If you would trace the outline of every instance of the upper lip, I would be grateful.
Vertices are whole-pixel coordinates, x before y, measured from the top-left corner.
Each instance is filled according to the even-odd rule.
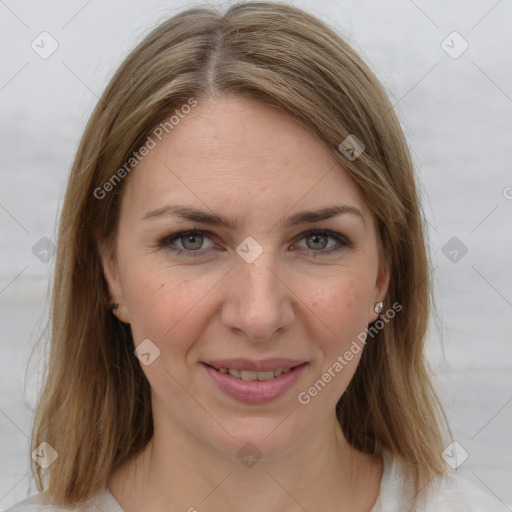
[[[294,367],[303,364],[308,361],[294,359],[278,358],[274,358],[257,361],[241,358],[235,359],[224,359],[203,361],[203,363],[218,369],[222,368],[238,370],[244,370],[261,372],[279,369],[293,368]]]

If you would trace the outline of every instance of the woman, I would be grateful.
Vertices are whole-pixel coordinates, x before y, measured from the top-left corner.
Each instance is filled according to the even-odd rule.
[[[73,166],[62,213],[53,297],[51,349],[47,379],[38,407],[33,435],[33,470],[41,493],[15,507],[12,511],[74,509],[126,512],[176,510],[399,511],[505,510],[502,505],[446,470],[441,454],[448,444],[444,415],[433,388],[423,350],[430,301],[429,274],[421,213],[409,151],[393,109],[377,80],[355,52],[324,24],[299,9],[279,4],[260,2],[233,6],[223,17],[208,9],[189,9],[159,26],[129,55],[109,84],[87,126]]]

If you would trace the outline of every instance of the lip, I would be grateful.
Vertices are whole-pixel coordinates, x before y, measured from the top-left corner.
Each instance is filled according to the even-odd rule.
[[[231,366],[235,360],[230,360],[230,365],[222,366],[219,368],[243,369],[254,371],[268,371],[272,369],[283,368],[294,366],[289,372],[265,381],[246,381],[221,372],[213,368],[207,363],[201,363],[201,365],[215,383],[219,389],[229,396],[243,403],[252,405],[265,404],[277,399],[282,396],[295,385],[308,366],[308,363],[304,362],[296,364],[289,364],[291,360],[279,359],[281,360],[267,360],[259,363],[253,362],[253,366],[247,366],[247,361],[242,364],[243,360],[236,360],[237,364],[242,365],[237,367]]]
[[[218,369],[223,368],[238,370],[259,371],[263,372],[278,369],[291,368],[305,363],[307,361],[302,360],[279,358],[271,358],[259,361],[255,361],[242,358],[237,358],[233,359],[224,359],[218,360],[202,361],[203,363]]]

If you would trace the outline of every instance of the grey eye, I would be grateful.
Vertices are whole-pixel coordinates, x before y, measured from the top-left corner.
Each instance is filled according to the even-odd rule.
[[[310,249],[324,249],[327,247],[329,236],[322,234],[310,234],[305,239],[307,244]]]
[[[204,239],[203,235],[199,234],[190,234],[183,236],[179,239],[184,249],[193,251],[196,250],[201,249]]]

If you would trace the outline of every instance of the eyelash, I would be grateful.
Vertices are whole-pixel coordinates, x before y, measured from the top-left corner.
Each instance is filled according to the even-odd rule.
[[[209,238],[210,232],[198,229],[172,233],[167,235],[158,242],[158,247],[167,249],[177,255],[184,255],[187,257],[196,257],[204,255],[201,249],[195,251],[169,247],[175,240],[192,235],[198,235],[205,236]],[[339,246],[326,250],[313,251],[309,249],[315,257],[337,253],[352,246],[349,240],[337,233],[328,230],[315,229],[302,233],[301,240],[309,236],[320,235],[332,238],[338,242]]]

